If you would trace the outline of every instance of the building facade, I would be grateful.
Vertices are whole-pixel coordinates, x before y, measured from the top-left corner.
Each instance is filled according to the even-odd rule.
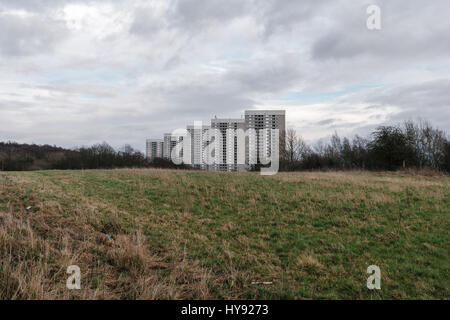
[[[147,139],[146,144],[146,156],[148,159],[161,158],[163,157],[163,151],[164,141],[161,139]]]
[[[216,118],[211,120],[211,129],[217,130],[217,134],[214,135],[215,156],[216,162],[212,167],[213,170],[220,171],[244,171],[246,167],[244,163],[239,163],[238,158],[238,140],[237,129],[245,133],[246,126],[245,119],[220,119]],[[243,150],[244,154],[245,150]]]
[[[170,133],[166,133],[165,135],[164,133],[163,150],[163,158],[167,159],[171,159],[172,152],[175,147],[177,146],[178,142],[182,141],[182,137],[177,135],[174,135]],[[178,156],[182,156],[181,152]]]
[[[270,159],[271,154],[274,149],[274,143],[278,143],[278,150],[280,153],[284,146],[283,142],[278,138],[284,136],[286,128],[285,121],[285,110],[245,110],[245,122],[249,135],[248,147],[246,151],[246,163],[254,164],[258,165],[262,164],[266,164],[267,160]],[[277,136],[275,129],[279,130]]]
[[[208,170],[210,169],[209,162],[209,158],[207,152],[207,147],[210,143],[209,134],[210,126],[198,124],[199,125],[193,124],[195,125],[189,125],[186,127],[187,133],[190,138],[191,160],[191,164],[194,168],[199,169]]]
[[[284,146],[283,138],[286,128],[286,118],[284,110],[246,110],[243,118],[228,119],[215,117],[211,122],[210,126],[202,125],[198,123],[186,127],[185,136],[190,138],[184,142],[183,148],[189,148],[189,152],[185,154],[186,159],[183,159],[183,149],[176,155],[179,163],[190,163],[195,168],[204,170],[227,171],[245,171],[256,165],[267,165],[270,161],[273,152],[281,153]],[[151,159],[159,156],[171,160],[172,152],[183,139],[183,135],[177,135],[166,133],[163,139],[147,139],[147,157]]]

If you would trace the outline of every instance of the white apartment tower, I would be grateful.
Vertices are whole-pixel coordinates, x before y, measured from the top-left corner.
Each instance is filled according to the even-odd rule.
[[[183,137],[169,133],[165,133],[167,134],[164,134],[163,153],[163,158],[167,159],[171,159],[172,151],[176,146],[177,144],[183,140]],[[180,152],[179,156],[178,154],[179,159],[182,159],[184,153]]]
[[[147,139],[146,142],[146,156],[148,159],[161,158],[163,157],[163,140],[161,139]]]
[[[209,159],[207,154],[205,151],[207,146],[210,142],[209,133],[211,126],[202,125],[193,124],[195,125],[188,125],[186,128],[191,140],[191,164],[193,168],[207,170],[209,169],[208,160]]]
[[[284,147],[281,141],[281,137],[284,136],[286,126],[285,123],[285,110],[245,110],[245,118],[246,128],[250,134],[249,133],[248,147],[246,151],[246,164],[261,164],[262,161],[261,156],[267,159],[270,157],[273,147],[273,141],[278,141],[279,145],[279,152],[281,153]],[[277,139],[274,129],[278,129],[280,139]]]
[[[186,132],[181,135],[166,133],[163,140],[157,139],[147,139],[147,158],[152,159],[159,157],[171,159],[172,151],[176,146],[179,151],[176,161],[181,164],[183,157],[183,149],[178,149],[178,143],[183,142],[183,135],[188,135],[190,142],[186,140],[183,148],[190,148],[185,150],[184,156],[190,159],[184,159],[184,163],[190,162],[194,168],[205,170],[230,171],[243,171],[249,169],[256,165],[268,165],[272,156],[272,152],[275,151],[274,143],[278,143],[278,150],[281,155],[284,148],[283,138],[286,128],[285,110],[246,110],[244,119],[221,119],[216,117],[211,120],[211,126],[205,126],[198,123],[186,127]],[[245,145],[239,144],[237,139],[245,139]]]
[[[236,130],[240,130],[245,131],[246,124],[244,119],[221,119],[215,118],[211,120],[211,129],[216,129],[219,133],[217,139],[214,137],[216,163],[212,167],[213,170],[222,171],[245,171],[245,163],[238,164],[238,144]]]

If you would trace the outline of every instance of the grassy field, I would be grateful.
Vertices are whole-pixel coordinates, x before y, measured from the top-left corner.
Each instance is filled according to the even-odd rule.
[[[397,174],[381,174],[357,172],[327,173],[281,173],[271,177],[264,177],[254,173],[239,174],[160,170],[129,170],[53,171],[0,173],[0,299],[235,299],[448,299],[450,276],[449,252],[450,246],[450,179],[446,177],[425,177]],[[81,290],[66,290],[66,268],[73,263],[81,268]],[[368,265],[378,265],[381,269],[381,290],[367,290]],[[271,282],[257,285],[253,282]]]

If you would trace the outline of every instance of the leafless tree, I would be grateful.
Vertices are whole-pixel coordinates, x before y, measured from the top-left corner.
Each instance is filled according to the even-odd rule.
[[[418,167],[431,167],[436,168],[440,166],[444,161],[445,156],[446,134],[444,131],[434,128],[428,121],[420,120],[418,122],[410,121],[406,121],[404,124],[404,133],[408,142],[413,148],[415,152],[417,164]]]
[[[285,146],[286,144],[284,155],[284,159],[288,161],[289,163],[293,163],[300,160],[308,151],[309,153],[309,148],[305,142],[302,137],[298,136],[295,130],[291,128],[286,131],[284,139],[285,139]]]

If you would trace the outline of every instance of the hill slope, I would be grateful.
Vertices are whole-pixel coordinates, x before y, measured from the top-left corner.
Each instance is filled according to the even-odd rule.
[[[273,177],[263,177],[253,173],[237,174],[160,170],[112,170],[17,172],[0,173],[0,299],[31,299],[35,298],[126,299],[243,298],[260,299],[338,298],[363,299],[449,298],[449,247],[450,178],[446,177],[432,178],[366,173],[281,173]],[[66,290],[66,267],[74,264],[81,268],[81,290]],[[378,265],[381,269],[381,290],[370,291],[366,287],[368,265]]]

